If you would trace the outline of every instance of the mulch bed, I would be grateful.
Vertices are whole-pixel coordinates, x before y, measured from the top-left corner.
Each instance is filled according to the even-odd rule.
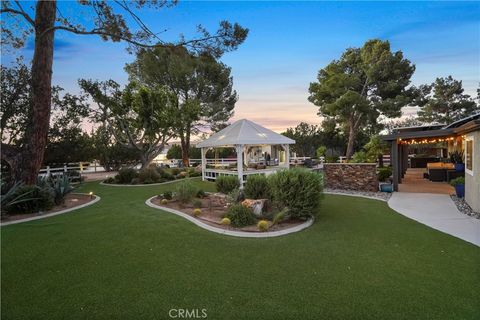
[[[204,199],[198,199],[201,203],[201,208],[202,212],[198,217],[193,214],[195,207],[191,204],[183,204],[175,200],[168,200],[167,204],[161,204],[161,198],[157,197],[151,200],[153,204],[166,207],[183,212],[209,225],[223,229],[228,230],[251,232],[260,232],[257,227],[256,224],[239,228],[221,224],[221,220],[227,211],[227,204],[225,200],[225,195],[215,193],[207,195]],[[305,222],[301,220],[286,220],[273,226],[271,221],[268,221],[269,225],[269,229],[265,232],[284,230],[297,226]]]
[[[21,220],[25,219],[49,214],[68,209],[77,207],[95,200],[95,197],[92,198],[90,195],[82,194],[68,194],[65,198],[64,204],[58,205],[47,211],[27,214],[12,214],[6,215],[1,218],[2,222]]]

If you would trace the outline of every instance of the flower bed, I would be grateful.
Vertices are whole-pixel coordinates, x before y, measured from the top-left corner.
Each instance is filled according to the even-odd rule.
[[[234,230],[248,232],[268,232],[284,230],[303,224],[306,221],[297,219],[286,219],[274,225],[272,221],[267,221],[268,227],[265,231],[261,231],[258,227],[258,222],[265,220],[257,217],[255,223],[242,227],[235,227],[230,224],[223,224],[222,221],[227,213],[228,211],[228,207],[225,195],[220,193],[210,193],[200,200],[201,205],[197,207],[191,204],[184,204],[179,201],[174,199],[170,200],[163,199],[162,196],[157,196],[150,201],[155,205],[172,209],[185,213],[211,226],[227,230]],[[195,214],[195,209],[201,209],[201,214]]]
[[[83,207],[88,204],[97,201],[98,197],[88,194],[76,193],[72,193],[65,196],[64,202],[65,203],[53,206],[51,209],[44,211],[32,213],[18,214],[13,213],[2,215],[1,222],[2,220],[2,224],[8,224],[12,222],[18,222],[24,220],[30,220],[33,218],[42,217],[56,214],[65,211],[71,211],[77,208]]]
[[[236,177],[230,176],[221,177],[216,180],[217,193],[206,193],[198,189],[189,181],[183,181],[175,185],[174,190],[168,191],[149,200],[152,205],[172,209],[176,213],[197,219],[211,226],[228,230],[251,232],[271,232],[294,228],[303,224],[307,221],[311,222],[319,210],[322,188],[321,176],[311,171],[300,169],[278,171],[267,178],[262,175],[250,176],[247,180],[243,190],[239,189],[240,185]]]

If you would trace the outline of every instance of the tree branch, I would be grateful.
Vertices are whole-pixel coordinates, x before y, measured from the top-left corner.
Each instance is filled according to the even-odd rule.
[[[121,35],[112,33],[106,32],[100,29],[93,29],[88,31],[75,28],[57,25],[52,28],[46,29],[40,36],[40,37],[47,33],[51,31],[60,30],[71,32],[75,34],[84,35],[100,35],[107,36],[114,39],[118,39],[140,47],[147,48],[164,47],[173,46],[177,47],[182,46],[189,46],[195,48],[196,44],[206,41],[217,39],[221,39],[224,35],[217,35],[209,36],[202,38],[179,42],[175,44],[159,43],[155,44],[151,44],[143,43]]]
[[[35,24],[33,19],[26,13],[23,11],[16,10],[11,8],[2,8],[1,10],[0,8],[0,13],[9,13],[23,16],[27,21],[28,22],[35,28]]]

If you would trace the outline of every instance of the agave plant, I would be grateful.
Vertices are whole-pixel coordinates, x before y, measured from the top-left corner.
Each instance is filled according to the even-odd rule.
[[[58,176],[50,178],[50,186],[52,189],[54,193],[54,200],[55,204],[60,205],[58,204],[63,204],[65,200],[65,196],[74,190],[74,187],[72,187],[70,179],[67,175],[60,175],[62,176]]]
[[[459,164],[463,164],[464,155],[463,151],[460,151],[456,150],[454,151],[449,153],[450,159],[452,163]]]
[[[37,198],[31,196],[34,192],[34,190],[19,194],[16,192],[25,184],[22,182],[15,182],[13,186],[9,188],[7,192],[0,197],[1,201],[2,214],[10,207],[16,204],[29,201],[36,200]],[[1,183],[1,188],[2,190],[6,183],[2,180]]]

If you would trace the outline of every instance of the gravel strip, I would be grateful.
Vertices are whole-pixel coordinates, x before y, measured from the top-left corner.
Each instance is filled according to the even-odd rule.
[[[480,212],[474,212],[471,207],[467,204],[464,198],[459,198],[454,195],[451,195],[451,197],[453,201],[457,207],[460,212],[469,216],[473,217],[477,219],[480,219]]]
[[[388,201],[391,196],[391,193],[383,192],[367,192],[361,191],[347,190],[335,189],[325,188],[324,191],[326,192],[343,194],[347,194],[358,195],[376,198],[380,200]]]

